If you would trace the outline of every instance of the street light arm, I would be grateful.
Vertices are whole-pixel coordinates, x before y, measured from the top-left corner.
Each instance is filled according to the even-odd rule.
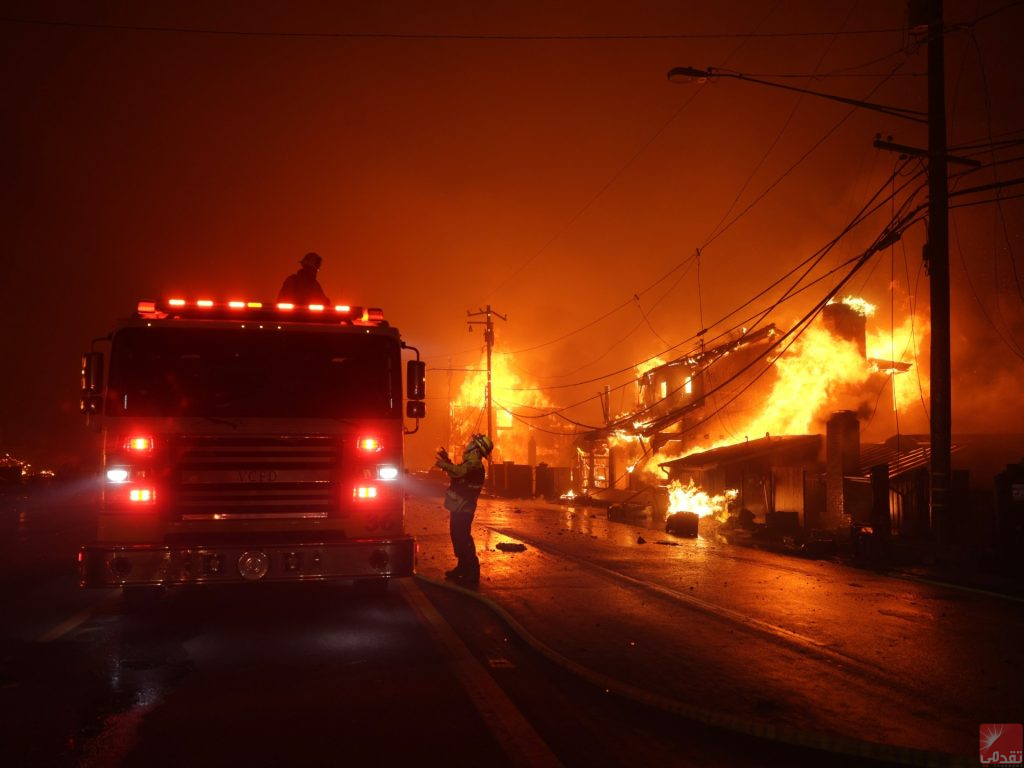
[[[740,73],[724,72],[710,67],[705,70],[689,67],[675,67],[669,71],[667,76],[670,81],[677,82],[677,78],[688,78],[709,79],[715,77],[727,77],[748,82],[820,97],[857,107],[876,111],[893,116],[921,123],[927,123],[927,113],[913,110],[879,104],[835,95],[747,76]]]

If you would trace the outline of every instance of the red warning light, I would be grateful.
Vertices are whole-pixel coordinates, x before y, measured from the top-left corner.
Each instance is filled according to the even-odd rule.
[[[382,446],[378,438],[365,436],[358,439],[357,446],[360,451],[368,453],[376,453],[382,451]]]
[[[125,441],[124,447],[128,450],[134,452],[149,452],[153,450],[154,444],[153,437],[141,435],[128,437]]]

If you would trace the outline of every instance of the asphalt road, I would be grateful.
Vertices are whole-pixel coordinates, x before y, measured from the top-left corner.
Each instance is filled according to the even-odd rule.
[[[146,610],[129,612],[118,592],[77,589],[73,555],[92,530],[88,489],[64,485],[27,495],[9,494],[0,499],[0,700],[2,765],[389,765],[435,763],[450,765],[861,765],[928,760],[935,764],[971,764],[980,723],[1021,722],[1020,653],[1016,648],[1023,622],[1020,602],[722,545],[710,539],[676,540],[654,530],[608,522],[601,511],[493,500],[482,501],[475,530],[485,573],[478,591],[455,590],[438,580],[450,561],[445,512],[429,491],[408,501],[408,527],[420,543],[418,578],[398,581],[382,596],[345,585],[269,585],[174,590]],[[501,542],[524,544],[521,552],[500,551]]]

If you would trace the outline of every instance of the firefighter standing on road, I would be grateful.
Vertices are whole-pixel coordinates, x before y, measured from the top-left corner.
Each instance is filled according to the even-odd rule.
[[[485,481],[485,470],[482,459],[489,456],[493,449],[493,441],[484,434],[474,434],[464,450],[461,464],[451,463],[446,449],[440,448],[435,465],[445,471],[450,476],[450,487],[446,492],[444,506],[450,513],[450,534],[454,552],[458,562],[455,568],[444,573],[446,579],[469,585],[479,584],[480,566],[471,532],[471,527],[478,498]]]
[[[322,263],[322,257],[314,252],[309,252],[300,261],[301,267],[296,273],[288,276],[285,280],[279,292],[277,299],[278,303],[286,302],[301,306],[307,306],[311,304],[320,304],[326,307],[332,304],[324,292],[317,279],[317,273]]]

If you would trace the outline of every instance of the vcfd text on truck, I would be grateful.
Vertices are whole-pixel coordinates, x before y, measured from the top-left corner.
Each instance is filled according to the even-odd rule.
[[[404,531],[403,438],[406,418],[418,420],[424,415],[424,365],[416,351],[383,319],[383,311],[351,307],[185,299],[139,302],[137,312],[82,356],[82,408],[93,427],[103,433],[103,499],[99,513],[96,541],[79,551],[80,579],[83,587],[125,587],[126,594],[176,584],[343,579],[369,580],[386,587],[387,579],[412,575],[415,566],[415,540]],[[406,363],[405,409],[403,412],[402,349],[410,349],[417,354]]]

